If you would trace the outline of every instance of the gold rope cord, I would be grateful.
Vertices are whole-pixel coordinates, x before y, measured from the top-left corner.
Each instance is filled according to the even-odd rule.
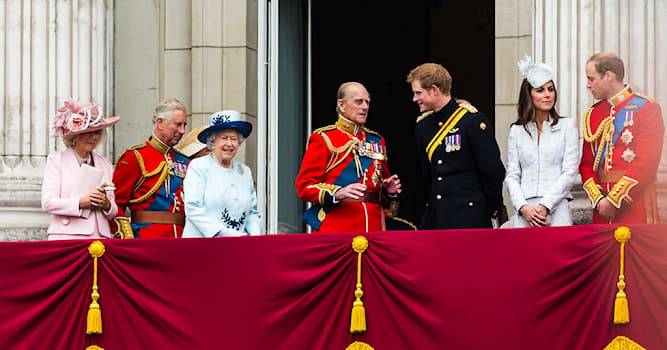
[[[630,322],[628,301],[627,296],[624,290],[626,286],[624,272],[625,248],[625,244],[631,239],[631,230],[626,226],[619,226],[614,232],[614,237],[620,244],[620,259],[619,280],[617,284],[618,291],[615,298],[614,309],[614,324],[626,324]]]
[[[340,147],[334,147],[330,139],[325,134],[321,134],[322,137],[329,150],[332,154],[327,165],[325,172],[329,173],[328,172],[333,169],[345,160],[350,153],[352,152],[355,163],[357,174],[359,177],[363,172],[358,155],[355,147],[359,141],[355,138],[351,139],[342,146]]]
[[[597,151],[593,150],[595,157],[593,167],[593,171],[597,171],[600,160],[601,160],[602,150],[605,149],[606,156],[611,157],[611,153],[613,150],[613,143],[612,141],[615,130],[613,122],[615,118],[614,116],[609,116],[602,120],[595,133],[593,135],[590,123],[590,117],[593,109],[589,109],[584,115],[582,122],[583,130],[583,136],[585,141],[590,143],[592,148],[594,141],[600,140]]]
[[[366,331],[366,326],[365,309],[362,300],[363,293],[361,279],[362,255],[368,247],[368,240],[363,236],[356,236],[352,242],[352,248],[357,254],[357,279],[356,288],[354,294],[356,298],[353,304],[351,315],[350,333],[361,333]]]
[[[98,259],[105,253],[105,246],[101,241],[97,240],[89,244],[88,251],[93,260],[93,264],[94,270],[92,291],[91,295],[92,301],[89,307],[87,318],[87,327],[86,334],[90,335],[93,334],[102,334],[102,328],[101,309],[98,300],[100,296],[98,292],[98,270],[97,266]]]

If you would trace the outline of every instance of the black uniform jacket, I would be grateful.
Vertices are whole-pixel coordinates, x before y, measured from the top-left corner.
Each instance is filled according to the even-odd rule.
[[[418,120],[415,129],[418,153],[418,159],[426,188],[426,206],[419,229],[485,228],[491,226],[491,217],[502,199],[502,184],[505,174],[505,169],[501,161],[499,148],[495,138],[494,131],[487,117],[468,104],[459,104],[453,99],[439,111]],[[461,113],[460,107],[466,110],[459,121],[444,135],[442,128],[457,111]],[[431,144],[432,153],[429,160],[427,147]],[[441,142],[431,142],[435,138]]]

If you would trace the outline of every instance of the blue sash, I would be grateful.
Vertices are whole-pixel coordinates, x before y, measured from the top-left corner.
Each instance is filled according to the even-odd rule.
[[[319,204],[314,204],[301,215],[303,220],[314,229],[319,229],[321,222],[318,217],[320,209],[324,209],[324,212],[327,213],[336,207],[333,205],[327,205],[323,206]],[[339,186],[343,187],[353,183],[357,183],[361,177],[357,173],[356,165],[354,161],[350,161],[338,177],[334,180],[333,184]],[[371,165],[373,159],[365,156],[360,156],[359,159],[362,169],[368,169]],[[367,134],[366,142],[381,145],[381,138],[372,134]]]
[[[649,101],[644,98],[635,95],[631,100],[627,102],[621,110],[617,112],[613,122],[615,131],[612,139],[612,143],[615,144],[620,136],[622,131],[626,128],[625,122],[633,120],[636,118],[636,113]],[[602,154],[600,159],[600,163],[598,166],[598,170],[604,170],[604,161],[606,153],[606,149],[602,149]],[[631,115],[630,113],[635,113],[635,115]]]
[[[170,185],[171,193],[167,194],[166,191],[166,187],[163,183],[159,190],[156,194],[152,203],[143,210],[150,211],[167,211],[174,202],[174,193],[181,185],[183,181],[183,178],[172,174],[170,177]],[[174,163],[183,164],[186,168],[190,159],[176,152],[174,155]],[[136,235],[141,229],[151,225],[151,223],[132,223],[131,226]]]

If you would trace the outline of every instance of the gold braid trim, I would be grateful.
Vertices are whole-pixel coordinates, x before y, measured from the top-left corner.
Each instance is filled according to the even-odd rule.
[[[138,151],[133,150],[142,173],[143,178],[151,177],[161,172],[160,176],[158,180],[154,186],[145,194],[138,198],[130,199],[129,204],[135,204],[143,202],[157,192],[164,182],[167,177],[169,173],[169,169],[166,161],[162,161],[153,171],[149,172],[147,170],[143,158]]]
[[[319,204],[325,204],[324,202],[325,194],[328,193],[333,197],[336,190],[337,190],[341,187],[336,185],[323,183],[317,183],[319,184],[315,184],[307,186],[307,188],[315,188],[319,190],[319,199],[318,197]]]
[[[613,122],[614,120],[614,116],[609,116],[602,120],[602,121],[593,135],[590,123],[590,117],[594,108],[589,108],[584,114],[582,121],[583,136],[585,141],[591,144],[592,150],[595,154],[595,158],[593,166],[593,171],[597,171],[599,166],[603,150],[606,150],[606,156],[611,158],[613,150],[613,143],[612,141],[615,130]],[[599,138],[599,145],[595,151],[593,148],[593,143],[597,141]]]
[[[114,220],[117,226],[118,230],[114,235],[114,238],[127,239],[134,239],[134,234],[131,226],[130,219],[127,217],[117,216]]]
[[[351,152],[354,158],[354,159],[358,177],[363,173],[363,169],[361,169],[361,164],[355,147],[359,141],[355,139],[351,139],[341,147],[334,147],[330,139],[325,134],[321,134],[322,137],[329,150],[332,154],[327,165],[325,172],[328,172],[336,167],[342,163]]]
[[[409,226],[414,230],[416,231],[417,229],[416,225],[413,223],[405,219],[395,216],[390,216],[390,218],[397,221],[405,224]]]
[[[620,257],[619,280],[617,284],[618,291],[615,298],[614,309],[614,324],[626,324],[630,322],[629,309],[627,296],[624,290],[626,286],[624,273],[625,251],[625,244],[630,240],[632,235],[630,229],[626,226],[619,226],[614,232],[614,237],[620,244]]]
[[[162,171],[162,168],[166,166],[166,161],[162,161],[153,171],[149,172],[147,170],[143,158],[139,152],[135,150],[136,151],[133,151],[137,159],[140,168],[142,172],[142,176],[145,177],[150,177],[155,175]]]
[[[597,185],[592,178],[587,179],[583,184],[583,188],[587,194],[590,200],[593,207],[595,207],[599,201],[603,198],[603,196],[600,190]]]
[[[628,197],[629,192],[631,188],[638,184],[638,181],[627,176],[623,176],[612,188],[610,192],[607,194],[607,198],[616,208],[620,208],[622,200]]]
[[[138,198],[132,199],[130,199],[129,203],[131,204],[135,204],[140,203],[144,201],[151,196],[156,193],[164,182],[167,177],[169,173],[169,171],[168,167],[162,167],[162,173],[160,177],[154,186],[145,194]]]

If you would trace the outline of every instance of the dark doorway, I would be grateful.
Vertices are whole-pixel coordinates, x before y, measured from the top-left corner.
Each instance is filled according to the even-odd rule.
[[[421,191],[415,153],[414,121],[420,112],[412,101],[411,87],[405,82],[406,75],[413,67],[426,62],[436,62],[446,67],[453,77],[453,96],[468,100],[493,120],[494,104],[494,0],[451,1],[441,0],[399,2],[400,6],[388,6],[388,2],[373,0],[340,0],[336,1],[312,1],[312,116],[314,129],[331,124],[336,120],[335,103],[336,93],[340,84],[347,81],[358,81],[365,85],[371,94],[372,103],[367,126],[383,135],[387,144],[390,170],[400,176],[404,187],[399,216],[417,223],[422,211]]]

